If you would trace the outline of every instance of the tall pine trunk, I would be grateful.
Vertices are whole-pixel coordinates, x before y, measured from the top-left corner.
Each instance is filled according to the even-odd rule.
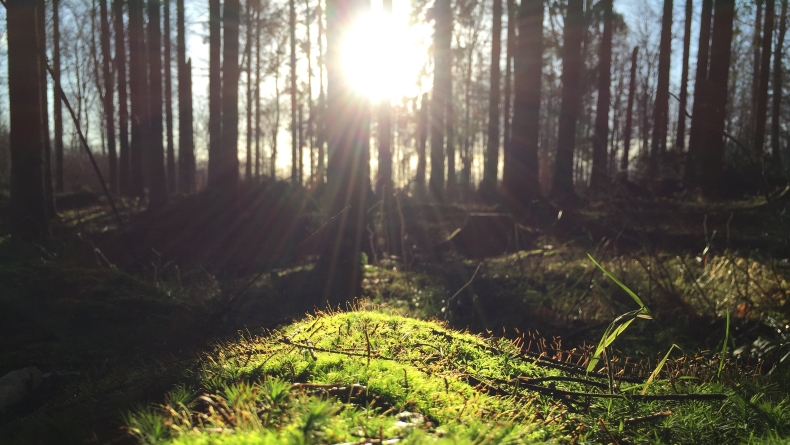
[[[110,190],[115,194],[118,190],[118,167],[115,134],[114,103],[114,84],[110,67],[112,55],[110,48],[110,32],[108,16],[107,0],[99,0],[100,6],[101,42],[102,62],[102,73],[104,80],[104,116],[106,120],[107,142],[109,158],[109,170]]]
[[[768,96],[768,87],[770,76],[770,62],[772,54],[773,24],[774,26],[774,0],[765,0],[765,11],[761,52],[760,73],[754,122],[755,126],[753,132],[753,149],[758,157],[762,157],[765,139]]]
[[[429,114],[428,93],[423,93],[419,107],[417,139],[417,167],[415,181],[418,187],[424,187],[426,182],[426,150],[428,135],[428,116]],[[415,101],[415,108],[416,106],[416,99]]]
[[[326,56],[328,112],[327,116],[328,156],[326,192],[322,196],[329,201],[325,204],[334,220],[323,246],[319,261],[315,268],[315,282],[323,286],[320,304],[329,304],[333,306],[346,303],[361,294],[362,266],[360,255],[367,207],[365,196],[371,184],[364,165],[368,158],[364,151],[368,149],[369,133],[368,121],[370,110],[365,97],[354,90],[342,71],[341,43],[344,33],[354,17],[370,3],[365,0],[327,0],[327,52]]]
[[[503,187],[505,195],[512,204],[524,206],[541,195],[538,177],[538,150],[540,127],[541,83],[543,48],[543,34],[544,6],[542,0],[522,0],[519,11],[518,26],[518,39],[514,49],[514,89],[515,91],[511,141],[505,147],[506,151],[503,175]]]
[[[450,52],[452,29],[452,14],[450,0],[438,0],[434,6],[435,16],[434,43],[434,70],[432,95],[430,102],[431,111],[430,116],[430,153],[431,167],[429,183],[430,190],[435,196],[439,196],[443,193],[445,180],[445,156],[444,152],[446,112],[448,108],[447,104],[451,99],[451,86],[448,74],[451,70],[451,56]]]
[[[382,196],[387,191],[392,192],[392,113],[390,101],[392,99],[387,95],[383,95],[380,99],[378,110],[378,168],[376,184],[377,195]],[[392,0],[383,0],[383,14],[388,17],[392,16]]]
[[[558,129],[557,149],[551,195],[562,205],[576,200],[573,183],[573,165],[578,115],[580,111],[582,94],[581,87],[581,74],[583,67],[583,61],[581,55],[581,46],[586,29],[583,8],[584,0],[568,0],[567,12],[564,29],[561,83],[562,83],[561,106]]]
[[[516,46],[516,35],[515,31],[518,20],[515,0],[506,0],[508,18],[507,27],[506,58],[506,63],[504,84],[503,91],[503,108],[502,112],[503,118],[503,163],[506,164],[508,155],[508,144],[510,143],[511,133],[512,103],[512,89],[513,59]]]
[[[148,0],[148,33],[149,87],[149,102],[150,132],[148,142],[149,151],[147,163],[149,179],[149,206],[158,207],[164,204],[167,199],[167,182],[165,172],[165,160],[163,142],[163,117],[162,62],[161,4],[159,0]]]
[[[261,109],[260,110],[261,102],[260,86],[261,80],[261,40],[260,5],[258,1],[255,4],[255,12],[256,14],[255,25],[255,86],[254,91],[255,99],[255,131],[254,135],[255,141],[255,178],[260,178],[261,172],[261,129],[260,125]]]
[[[728,97],[728,85],[730,66],[735,0],[716,0],[710,52],[710,68],[707,87],[708,99],[707,103],[705,136],[700,152],[700,182],[703,192],[706,196],[715,196],[717,190],[722,184],[724,145],[723,133],[725,128],[726,108]]]
[[[660,39],[657,84],[653,115],[653,127],[650,154],[648,160],[647,178],[651,180],[656,179],[660,159],[666,151],[666,144],[668,124],[669,82],[672,37],[671,32],[673,9],[673,0],[664,0],[661,35]]]
[[[713,0],[702,0],[702,6],[700,24],[700,29],[694,91],[694,99],[689,138],[689,147],[686,160],[686,167],[684,173],[684,182],[691,186],[696,185],[699,179],[699,159],[707,128],[706,115],[708,107],[709,95],[707,90],[708,84],[708,74]]]
[[[222,134],[222,88],[221,65],[221,23],[220,0],[209,0],[209,125],[209,150],[208,185],[209,189],[217,189],[222,187],[222,173],[225,168],[223,160],[222,145],[223,141]]]
[[[64,153],[63,134],[62,100],[58,92],[61,91],[60,28],[59,8],[60,0],[53,0],[52,4],[53,12],[53,62],[54,84],[54,106],[53,115],[54,123],[55,175],[55,190],[58,192],[64,192],[63,157]]]
[[[591,191],[595,194],[599,194],[604,191],[609,182],[607,162],[607,150],[609,134],[609,117],[611,94],[610,90],[611,86],[612,33],[613,7],[613,0],[602,0],[604,9],[603,26],[603,33],[601,39],[599,58],[599,78],[598,93],[593,141],[593,161],[590,182]]]
[[[295,0],[289,0],[289,25],[290,37],[289,41],[290,45],[290,86],[289,91],[291,102],[291,178],[292,185],[299,183],[299,171],[302,167],[299,164],[298,146],[297,87],[296,62],[296,23]]]
[[[170,18],[170,0],[164,0],[164,71],[165,81],[164,85],[165,117],[166,146],[167,176],[167,190],[171,193],[177,192],[177,177],[174,142],[173,129],[172,90],[172,60]]]
[[[637,87],[636,78],[636,72],[639,46],[633,48],[631,59],[631,66],[630,73],[629,90],[627,102],[625,127],[623,131],[624,136],[623,143],[623,153],[620,165],[620,179],[624,180],[628,180],[628,173],[629,157],[633,126],[633,105]]]
[[[145,54],[143,30],[143,0],[128,0],[129,8],[129,61],[130,73],[129,84],[131,108],[131,142],[130,147],[131,195],[140,198],[145,198],[143,167],[143,151],[147,144],[146,137],[148,122],[148,106],[147,63],[145,59]]]
[[[176,0],[177,18],[177,62],[178,70],[179,138],[179,153],[178,157],[179,167],[178,178],[180,192],[186,194],[195,193],[195,176],[196,170],[193,138],[192,111],[192,102],[191,61],[186,61],[186,40],[184,0]]]
[[[763,0],[756,0],[756,9],[752,43],[753,56],[752,65],[752,79],[751,92],[752,106],[749,125],[749,132],[750,142],[752,141],[755,124],[759,88],[760,80],[761,52],[762,26]]]
[[[43,166],[45,145],[44,138],[44,117],[46,110],[42,108],[41,98],[45,88],[41,81],[44,68],[38,46],[43,50],[43,42],[38,43],[39,13],[43,14],[44,2],[40,0],[7,0],[6,5],[10,126],[11,174],[9,211],[11,232],[23,237],[33,239],[47,236],[49,230],[44,187]]]
[[[688,83],[689,61],[691,34],[691,28],[693,8],[693,0],[686,0],[685,13],[685,21],[681,77],[681,82],[679,100],[679,109],[675,147],[681,153],[685,147],[686,123],[686,118],[688,98]]]
[[[222,80],[222,137],[221,152],[223,169],[220,180],[221,188],[225,190],[231,190],[238,184],[239,178],[238,143],[238,96],[240,72],[239,61],[240,0],[225,0],[223,8],[223,57]]]
[[[119,186],[121,194],[125,196],[130,196],[130,153],[128,127],[129,116],[128,111],[126,55],[126,50],[123,17],[123,0],[113,0],[112,6],[115,37],[115,70],[117,75],[118,89],[118,100],[119,152]],[[58,126],[56,121],[56,136]],[[61,139],[62,137],[62,122],[61,124]]]
[[[499,118],[500,114],[499,106],[500,100],[500,66],[501,44],[502,12],[502,0],[493,0],[493,16],[489,97],[488,124],[488,133],[483,179],[480,188],[482,194],[490,199],[496,191],[497,181],[497,173],[499,160],[500,124]]]
[[[253,34],[253,23],[252,0],[248,0],[246,6],[246,28],[245,57],[246,65],[245,64],[246,77],[246,146],[245,180],[251,181],[253,172],[253,156],[252,152],[253,134],[252,122],[253,112],[252,66],[253,61],[252,56]]]
[[[783,67],[782,65],[784,40],[786,35],[787,27],[788,0],[781,0],[781,8],[777,41],[775,49],[773,72],[773,100],[772,105],[771,138],[772,154],[776,168],[781,166],[783,162],[780,143],[780,130],[781,106],[783,91]]]

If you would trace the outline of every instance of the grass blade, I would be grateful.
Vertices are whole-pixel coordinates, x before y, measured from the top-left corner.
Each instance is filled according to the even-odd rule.
[[[727,346],[729,341],[730,315],[730,311],[728,310],[726,314],[725,336],[724,340],[720,354],[720,359],[718,369],[718,374],[717,376],[720,380],[723,367],[727,350]]]
[[[633,322],[642,311],[642,309],[639,309],[623,314],[618,317],[608,326],[595,350],[594,354],[591,358],[586,370],[589,372],[593,370],[605,348],[612,344],[617,337],[622,334],[625,329]]]
[[[641,395],[645,395],[646,391],[655,378],[660,372],[674,348],[681,348],[674,343],[669,350],[663,358],[657,365],[647,380],[641,392]]]
[[[612,280],[620,287],[644,310],[647,316],[650,312],[641,300],[634,292],[615,277],[609,272],[600,264],[588,253],[589,258],[602,272]]]

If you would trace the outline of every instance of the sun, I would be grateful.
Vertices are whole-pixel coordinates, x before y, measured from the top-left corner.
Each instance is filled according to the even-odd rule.
[[[354,87],[375,102],[388,98],[394,102],[405,96],[412,96],[419,93],[417,80],[427,58],[427,53],[424,45],[425,40],[421,28],[408,26],[406,18],[395,15],[386,15],[379,11],[374,10],[357,18],[346,34],[342,50],[342,60],[344,73]]]

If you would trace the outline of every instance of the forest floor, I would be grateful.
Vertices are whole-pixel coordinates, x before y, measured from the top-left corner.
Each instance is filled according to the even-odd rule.
[[[45,375],[42,385],[0,416],[0,443],[387,443],[443,440],[464,442],[701,443],[782,442],[790,433],[790,307],[787,303],[790,273],[790,202],[784,197],[708,203],[685,200],[620,199],[593,203],[561,215],[545,205],[516,221],[518,238],[495,255],[480,259],[444,240],[463,227],[470,213],[497,211],[492,207],[430,204],[403,197],[400,216],[409,242],[400,258],[381,254],[381,236],[371,235],[363,297],[344,312],[321,312],[298,297],[310,291],[307,279],[322,222],[313,217],[316,205],[306,192],[272,184],[247,188],[229,203],[206,194],[178,199],[156,212],[139,212],[134,202],[124,204],[122,230],[102,203],[82,203],[62,212],[51,242],[27,244],[6,235],[0,238],[0,374],[35,364]],[[634,321],[616,335],[592,374],[584,371],[607,328],[615,319]],[[626,287],[648,308],[650,320],[632,315],[641,308]],[[620,287],[592,262],[588,253],[625,286]],[[693,401],[683,394],[712,394]],[[384,220],[373,214],[380,230]]]

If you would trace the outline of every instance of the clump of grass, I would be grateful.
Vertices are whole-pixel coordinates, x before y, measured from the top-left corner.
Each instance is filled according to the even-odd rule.
[[[648,384],[617,388],[611,396],[597,373],[585,378],[583,369],[525,354],[517,344],[449,330],[443,324],[376,312],[321,313],[265,336],[246,336],[219,344],[202,358],[197,388],[190,398],[182,387],[169,394],[162,405],[151,408],[166,432],[129,415],[127,423],[140,442],[154,437],[158,443],[188,444],[263,443],[323,443],[400,441],[407,443],[492,443],[599,442],[604,440],[687,443],[737,443],[753,437],[785,437],[790,420],[780,409],[789,403],[785,392],[766,392],[773,380],[739,379],[734,373],[728,381],[737,382],[749,380],[749,385],[726,385],[707,378],[683,379],[665,369],[676,369],[668,353],[654,371]],[[723,400],[683,400],[675,395],[720,393],[728,396]],[[742,401],[749,400],[767,415],[750,415],[751,404]]]

